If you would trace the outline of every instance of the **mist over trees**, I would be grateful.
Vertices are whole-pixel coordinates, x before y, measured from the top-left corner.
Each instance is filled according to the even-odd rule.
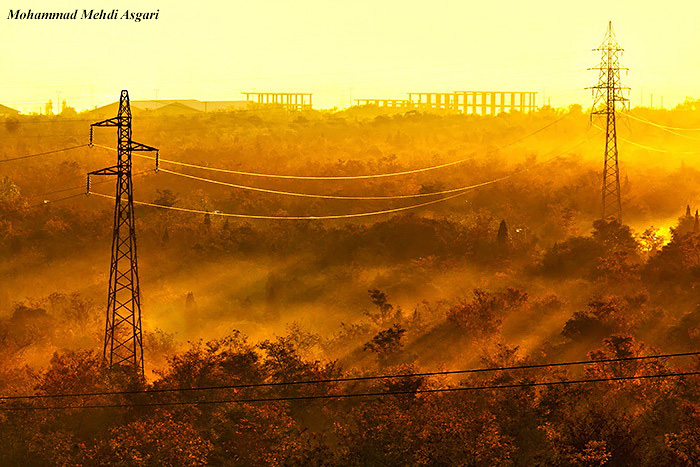
[[[537,112],[479,116],[409,112],[388,114],[371,107],[334,112],[289,112],[276,108],[182,116],[134,113],[134,138],[160,148],[163,159],[242,171],[283,174],[348,176],[403,171],[461,160],[459,165],[404,176],[362,180],[260,180],[162,164],[170,170],[264,189],[353,196],[431,193],[514,175],[451,200],[398,214],[347,220],[262,221],[220,217],[217,212],[302,216],[360,213],[409,205],[416,200],[325,200],[257,193],[154,172],[152,160],[135,158],[135,198],[145,202],[210,212],[206,216],[136,206],[143,308],[146,381],[101,367],[101,354],[113,204],[96,196],[44,202],[84,191],[85,173],[112,163],[115,153],[97,147],[0,164],[0,395],[157,390],[319,380],[452,369],[495,368],[589,359],[602,360],[697,350],[700,343],[700,220],[700,173],[694,167],[698,144],[652,127],[622,135],[648,148],[619,143],[624,223],[599,220],[603,138],[576,106],[563,110],[546,107]],[[697,356],[565,367],[214,390],[0,401],[0,409],[93,404],[119,407],[48,410],[0,410],[0,465],[693,465],[700,463],[698,375],[538,387],[532,383],[700,371]],[[64,107],[64,115],[11,117],[0,124],[0,160],[86,143],[88,123],[100,118],[87,112],[74,115]],[[700,128],[700,108],[691,100],[673,110],[635,108],[643,118],[674,127]],[[128,407],[135,404],[340,395],[350,393],[398,393],[374,397]],[[514,384],[510,389],[438,392],[432,389]],[[101,132],[96,143],[114,146],[114,135]],[[114,188],[110,180],[92,188],[108,195]],[[531,134],[561,117],[553,127]]]

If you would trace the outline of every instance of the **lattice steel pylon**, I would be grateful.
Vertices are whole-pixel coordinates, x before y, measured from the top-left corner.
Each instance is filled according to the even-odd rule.
[[[602,186],[602,219],[607,220],[614,219],[621,223],[622,217],[616,126],[616,107],[618,102],[624,107],[629,100],[623,96],[623,92],[629,88],[621,86],[621,70],[628,70],[619,66],[619,57],[624,49],[620,48],[616,40],[610,20],[605,37],[601,45],[593,51],[601,52],[601,61],[599,66],[590,69],[599,70],[599,81],[597,85],[591,87],[593,94],[593,106],[591,115],[605,115],[606,125],[605,153]]]
[[[88,173],[87,192],[90,193],[90,176],[95,175],[117,176],[116,187],[113,235],[103,354],[105,364],[111,368],[115,366],[131,366],[142,375],[144,370],[141,319],[141,300],[139,282],[133,202],[132,151],[155,151],[158,155],[158,149],[132,141],[132,118],[128,91],[122,90],[117,117],[91,124],[90,129],[90,146],[93,144],[93,127],[117,127],[117,165]]]

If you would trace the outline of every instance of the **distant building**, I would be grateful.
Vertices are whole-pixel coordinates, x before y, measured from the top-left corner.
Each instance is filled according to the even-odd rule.
[[[361,106],[373,106],[386,108],[407,109],[412,108],[410,100],[405,99],[355,99],[356,105]]]
[[[357,105],[370,105],[382,108],[387,108],[411,110],[433,110],[437,109],[454,111],[466,114],[495,115],[502,112],[516,111],[523,112],[531,112],[537,110],[536,101],[536,92],[506,91],[456,91],[447,93],[425,92],[414,92],[408,93],[408,99],[355,99]]]
[[[211,112],[235,110],[246,108],[247,104],[244,100],[228,101],[201,101],[193,99],[184,99],[182,100],[141,100],[131,101],[132,107],[144,110],[151,110],[172,112],[178,109],[184,111]]]
[[[4,117],[17,115],[20,113],[19,111],[9,107],[0,104],[0,116],[6,116]]]
[[[174,100],[134,100],[130,101],[132,111],[139,112],[148,112],[157,115],[183,115],[213,112],[229,111],[247,108],[248,103],[242,100],[220,101],[203,101],[192,99],[176,99]],[[111,115],[117,112],[118,108],[118,101],[90,111],[89,114],[102,115]]]
[[[249,102],[262,105],[274,105],[281,106],[290,110],[308,110],[312,109],[312,93],[295,93],[273,92],[242,92],[246,97],[246,101]]]

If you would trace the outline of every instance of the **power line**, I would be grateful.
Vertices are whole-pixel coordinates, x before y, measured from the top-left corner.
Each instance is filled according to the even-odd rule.
[[[304,193],[267,189],[236,184],[204,178],[160,168],[159,171],[177,176],[205,182],[235,188],[272,194],[310,198],[343,200],[389,200],[406,199],[433,196],[443,194],[453,193],[470,189],[476,187],[477,185],[462,187],[454,189],[435,192],[404,195],[376,196],[328,195]]]
[[[58,116],[58,118],[43,120],[13,120],[13,124],[48,124],[70,122],[90,122],[93,120],[85,119],[64,119]]]
[[[79,145],[50,151],[33,154],[16,157],[11,158],[7,159],[0,159],[0,163],[20,160],[37,157],[52,154],[66,151],[80,148],[88,146],[88,144]]]
[[[642,144],[619,136],[618,137],[619,140],[632,145],[645,149],[653,151],[666,153],[685,154],[698,154],[700,151],[683,151],[671,150],[663,149]],[[605,131],[604,129],[594,124],[592,126],[597,129],[601,131]]]
[[[25,198],[31,199],[32,198],[47,196],[48,195],[61,193],[78,189],[85,189],[85,184],[81,184],[83,185],[78,185],[66,188],[56,190],[44,193],[26,196]],[[95,185],[105,183],[109,181],[102,181],[100,182],[92,183]]]
[[[413,174],[444,168],[464,163],[472,159],[468,158],[441,164],[422,168],[389,173],[351,176],[310,176],[288,175],[258,173],[204,166],[159,158],[159,162],[164,163],[168,163],[185,167],[193,168],[231,174],[268,178],[303,180],[351,180],[381,178]],[[569,116],[569,114],[565,114],[559,118],[535,131],[496,149],[486,152],[489,154],[516,144],[539,133],[563,120]],[[114,149],[106,146],[95,144],[95,146],[114,151]],[[137,156],[153,160],[155,157],[144,155]]]
[[[217,211],[208,211],[164,205],[139,201],[134,201],[134,204],[182,212],[198,214],[206,214],[224,217],[269,220],[324,220],[354,218],[366,217],[393,213],[416,209],[446,201],[465,195],[472,189],[496,183],[528,171],[539,166],[549,163],[559,158],[561,154],[526,169],[495,179],[480,183],[458,193],[431,201],[400,207],[389,209],[351,214],[310,216],[286,216],[254,215],[235,213],[228,213]],[[90,194],[109,199],[115,199],[112,196],[96,192]],[[572,150],[586,142],[587,138],[565,152]]]
[[[33,204],[33,205],[24,206],[21,208],[28,208],[26,209],[33,208],[43,206],[54,203],[74,198],[81,196],[84,196],[84,193],[80,193],[51,200],[45,200],[40,203]],[[13,209],[15,210],[8,211],[0,215],[0,218],[4,217],[14,212],[16,212],[20,209]]]
[[[37,203],[32,205],[22,206],[5,212],[0,214],[0,219],[1,219],[11,214],[19,211],[22,209],[28,209],[43,206],[54,203],[78,197],[85,195],[82,193],[72,195],[63,197],[51,200],[44,200],[40,203]],[[68,190],[57,190],[56,193]],[[42,196],[47,194],[37,195],[38,196]]]
[[[62,138],[63,139],[74,138],[76,135],[73,133],[63,133],[59,134],[58,133],[54,134],[20,134],[18,135],[14,134],[5,136],[8,140],[29,139],[55,138],[56,139]]]
[[[468,191],[463,191],[456,194],[427,202],[395,208],[383,210],[351,214],[314,216],[281,216],[259,215],[253,215],[233,213],[226,213],[215,211],[207,211],[183,208],[139,201],[134,201],[135,204],[170,210],[199,214],[211,214],[223,217],[245,218],[250,219],[273,220],[324,220],[366,217],[394,213],[423,207],[452,199],[464,195]],[[511,177],[512,175],[507,176],[492,180],[473,186],[473,188],[494,183]],[[114,199],[114,197],[95,192],[93,194],[105,198]]]
[[[86,186],[83,182],[83,184],[70,187],[33,195],[26,196],[24,197],[28,199],[45,196],[53,194],[56,194],[68,191],[79,189],[85,190]],[[135,177],[146,174],[150,174],[154,173],[154,170],[147,170],[135,173],[131,176]],[[113,180],[101,180],[103,181],[94,182],[90,181],[92,186],[96,185],[100,185],[108,183],[113,182]]]
[[[37,203],[32,205],[24,206],[8,211],[0,215],[1,218],[7,215],[21,210],[22,209],[27,209],[41,206],[74,198],[81,196],[85,196],[84,192],[52,200],[45,200],[40,203]],[[43,193],[31,195],[24,197],[27,199],[37,198],[79,189],[85,190],[85,184],[75,186]],[[133,174],[134,177],[154,172],[151,170],[147,170]],[[92,185],[98,185],[111,182],[114,180],[105,180],[98,182],[91,182]]]
[[[79,196],[84,196],[84,193],[76,193],[78,194],[67,196],[62,197],[64,198],[50,199],[46,199],[40,203],[34,204],[26,207],[31,208],[40,206],[44,206],[48,204],[55,203],[59,201],[64,201],[68,199],[76,198]]]
[[[242,185],[205,178],[179,172],[171,171],[166,169],[158,168],[159,171],[177,176],[219,185],[240,189],[280,195],[311,198],[342,200],[393,200],[418,198],[455,193],[468,190],[485,185],[482,183],[464,186],[446,190],[424,193],[401,195],[373,196],[367,195],[363,196],[343,195],[329,195],[305,193],[267,189]],[[548,153],[552,153],[564,145],[560,145]],[[485,182],[489,184],[494,182]]]
[[[235,188],[273,194],[299,197],[323,199],[346,200],[389,200],[408,199],[426,197],[460,192],[483,186],[501,180],[498,179],[482,183],[434,192],[403,195],[371,196],[331,195],[313,194],[267,189],[229,183],[172,171],[165,169],[158,169],[162,172],[182,177],[219,185],[227,186]]]
[[[695,137],[676,132],[677,128],[669,127],[655,123],[651,121],[638,117],[630,113],[624,114],[628,117],[638,121],[661,129],[669,133],[688,139],[696,141],[700,141],[700,138]],[[700,131],[700,129],[680,129],[687,131]]]
[[[539,387],[623,381],[691,376],[700,375],[700,370],[690,372],[682,372],[628,376],[539,382],[520,383],[480,386],[458,387],[396,391],[383,391],[356,393],[277,397],[237,399],[227,399],[188,401],[154,402],[146,403],[99,404],[83,405],[43,406],[12,407],[0,407],[0,411],[53,410],[79,409],[119,408],[142,407],[201,405],[243,403],[256,403],[340,399],[378,396],[427,394],[508,389],[532,387]]]
[[[645,149],[653,151],[666,153],[685,154],[698,154],[700,151],[684,151],[668,150],[650,146],[635,142],[628,139],[622,137],[618,137],[618,139],[626,143]]]
[[[244,389],[285,386],[293,386],[317,384],[353,382],[405,378],[412,378],[432,376],[443,376],[463,374],[488,373],[506,371],[551,368],[572,366],[639,361],[657,359],[696,356],[700,356],[700,351],[628,357],[622,357],[593,360],[583,360],[566,362],[520,365],[488,368],[481,368],[457,370],[448,370],[412,373],[405,373],[334,378],[280,382],[252,383],[228,385],[170,388],[158,388],[146,390],[104,391],[85,393],[67,393],[28,395],[0,396],[0,400],[15,400],[48,399],[74,397],[87,397],[117,395],[128,395],[217,390]]]
[[[27,206],[27,208],[30,208],[42,206],[49,204],[66,200],[74,198],[85,195],[82,193],[77,194],[68,196],[51,200],[44,200],[43,202],[32,205]]]
[[[366,217],[392,213],[415,209],[445,201],[464,195],[467,192],[462,192],[454,195],[423,203],[396,208],[377,211],[359,213],[353,214],[314,216],[282,216],[260,215],[253,215],[233,213],[227,213],[215,211],[208,211],[176,207],[140,201],[134,201],[134,204],[164,209],[197,214],[207,214],[225,217],[267,220],[323,220]],[[94,192],[90,194],[109,199],[116,199],[112,196]],[[484,184],[494,183],[499,180],[485,182]]]

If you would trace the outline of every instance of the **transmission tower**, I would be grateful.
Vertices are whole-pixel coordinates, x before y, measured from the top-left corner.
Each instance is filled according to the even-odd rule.
[[[103,354],[104,361],[109,368],[116,366],[131,366],[143,375],[143,355],[141,317],[141,307],[133,204],[132,151],[159,151],[152,147],[132,141],[132,117],[128,91],[122,90],[120,98],[118,113],[116,117],[90,124],[90,145],[93,145],[93,127],[117,127],[117,165],[88,173],[87,189],[90,193],[90,176],[95,175],[117,176],[116,187],[113,235],[109,284]]]
[[[616,106],[618,102],[624,108],[628,99],[623,96],[623,91],[630,88],[621,86],[621,70],[628,70],[619,66],[619,57],[624,49],[620,48],[616,40],[610,20],[603,43],[598,48],[593,50],[602,53],[601,61],[599,66],[591,69],[599,70],[599,81],[597,85],[591,87],[594,97],[591,118],[595,115],[604,115],[606,122],[606,132],[603,177],[602,184],[602,219],[607,220],[612,219],[622,223],[622,218],[616,127]]]

